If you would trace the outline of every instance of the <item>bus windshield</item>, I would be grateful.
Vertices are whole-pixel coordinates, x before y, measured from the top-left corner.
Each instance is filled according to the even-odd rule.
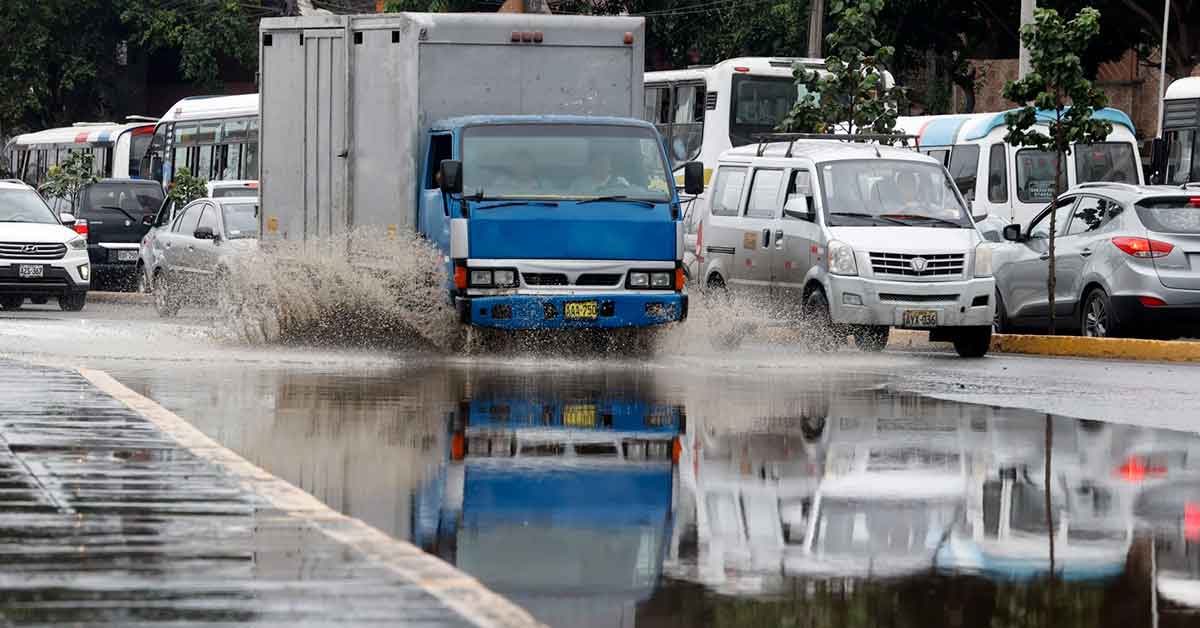
[[[772,77],[748,75],[735,75],[732,80],[732,103],[730,117],[730,139],[733,146],[747,145],[753,142],[752,136],[756,134],[774,132],[800,97],[807,94],[807,90],[790,77]]]
[[[1075,155],[1077,183],[1096,181],[1139,183],[1138,172],[1134,159],[1134,146],[1129,142],[1106,142],[1094,144],[1077,146]]]
[[[543,124],[517,124],[513,125],[484,125],[469,127],[462,133],[463,189],[465,194],[480,199],[529,198],[554,199],[588,199],[612,196],[666,203],[671,197],[666,168],[658,136],[651,128],[613,125]]]

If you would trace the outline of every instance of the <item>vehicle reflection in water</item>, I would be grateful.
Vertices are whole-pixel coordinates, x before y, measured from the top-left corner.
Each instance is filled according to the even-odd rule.
[[[426,365],[361,373],[234,367],[189,376],[128,369],[115,375],[187,417],[207,433],[334,507],[437,554],[556,626],[876,626],[885,618],[895,626],[1149,626],[1156,607],[1159,626],[1200,625],[1200,436],[943,401],[889,391],[880,379],[812,374],[695,374],[652,369],[467,366]],[[1051,433],[1051,520],[1048,526],[1045,502],[1047,425]],[[1049,534],[1055,538],[1054,580],[1050,578]]]

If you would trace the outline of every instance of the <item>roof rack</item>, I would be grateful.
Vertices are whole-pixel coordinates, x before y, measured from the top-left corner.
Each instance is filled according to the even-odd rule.
[[[919,137],[915,135],[903,134],[828,134],[806,133],[765,133],[751,135],[751,139],[760,142],[755,156],[762,157],[768,143],[788,141],[788,147],[784,158],[792,158],[792,151],[795,141],[807,139],[853,141],[873,141],[877,143],[881,141],[902,141],[906,147],[908,140],[914,140],[914,146],[919,149]]]
[[[1184,190],[1194,187],[1200,187],[1200,182],[1185,182],[1178,187]]]
[[[1140,189],[1139,185],[1123,182],[1096,181],[1094,182],[1088,182],[1077,184],[1076,188],[1092,188],[1115,187],[1136,191]]]

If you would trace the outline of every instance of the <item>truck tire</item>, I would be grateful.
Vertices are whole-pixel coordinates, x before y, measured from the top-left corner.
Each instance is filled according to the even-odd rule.
[[[13,296],[7,295],[0,298],[0,309],[7,311],[17,310],[21,308],[24,302],[24,296]]]
[[[992,332],[992,326],[988,326],[968,327],[961,330],[954,336],[953,343],[956,351],[961,357],[970,358],[984,357],[990,348]]]
[[[856,345],[861,351],[868,352],[882,352],[886,347],[888,342],[890,331],[890,327],[886,326],[872,326],[864,325],[854,327],[853,335]]]
[[[86,304],[87,292],[78,292],[76,293],[70,293],[59,297],[58,301],[61,311],[77,312],[83,310]]]

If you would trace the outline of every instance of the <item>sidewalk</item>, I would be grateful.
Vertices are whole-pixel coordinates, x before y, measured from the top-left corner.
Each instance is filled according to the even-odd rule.
[[[0,625],[27,625],[76,622],[92,625],[229,624],[280,626],[385,624],[395,626],[536,626],[529,615],[452,567],[356,520],[339,514],[203,436],[175,416],[97,372],[78,373],[0,359]]]

